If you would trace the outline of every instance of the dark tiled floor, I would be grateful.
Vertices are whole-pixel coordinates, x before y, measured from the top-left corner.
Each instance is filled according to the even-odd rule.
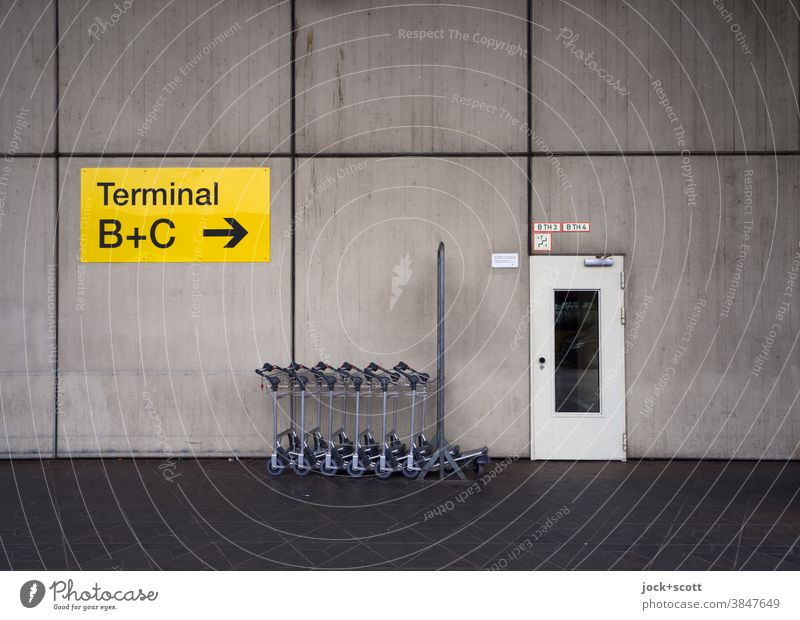
[[[372,478],[267,477],[263,460],[180,460],[171,465],[157,460],[0,461],[0,569],[205,569],[354,568],[477,569],[800,569],[800,462],[690,462],[566,463],[496,462],[488,470],[495,474],[480,481],[409,482],[399,477],[385,483]],[[163,471],[178,475],[171,482]]]

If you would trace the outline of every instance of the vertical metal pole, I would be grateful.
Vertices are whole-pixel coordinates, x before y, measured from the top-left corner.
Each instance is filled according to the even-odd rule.
[[[418,479],[422,480],[432,469],[438,469],[440,479],[445,478],[447,468],[461,480],[467,479],[450,452],[444,429],[444,392],[445,380],[444,357],[444,320],[445,308],[444,304],[445,286],[444,259],[444,243],[440,242],[438,253],[437,313],[437,418],[436,450],[421,470]]]
[[[277,452],[277,449],[279,445],[278,434],[278,407],[277,390],[273,388],[272,392],[273,398],[273,434],[275,451]]]
[[[317,393],[317,428],[321,429],[321,405],[322,385],[323,384],[319,383]]]
[[[428,395],[428,388],[427,383],[423,386],[424,388],[421,400],[421,435],[425,438],[426,423],[425,425],[426,402]]]
[[[387,405],[386,396],[387,398],[386,386],[383,386],[383,426],[381,434],[382,439],[381,444],[381,458],[380,463],[382,468],[386,466],[386,409]]]
[[[387,404],[387,397],[388,395],[387,390],[384,386],[383,393],[383,408],[382,431],[382,454],[385,458],[387,441],[386,436]]]
[[[295,405],[295,392],[293,380],[290,375],[288,379],[289,389],[289,397],[290,419],[290,427],[292,431],[292,434],[296,436],[296,432]]]
[[[355,398],[355,419],[354,440],[356,448],[360,445],[359,436],[359,426],[360,404],[360,396],[361,394],[360,389],[356,389]]]
[[[342,381],[343,389],[343,395],[342,412],[341,419],[342,421],[341,426],[345,435],[347,434],[346,428],[347,416],[347,385],[346,381]]]
[[[444,428],[444,390],[445,378],[444,355],[445,336],[444,329],[445,303],[445,252],[444,243],[440,242],[438,250],[438,273],[437,296],[437,430],[436,443],[437,447],[447,447]]]
[[[334,390],[329,388],[329,402],[328,406],[329,412],[329,421],[328,426],[329,434],[328,432],[329,441],[332,446],[333,442],[333,426],[334,406],[333,408]]]
[[[298,462],[301,463],[305,453],[304,451],[306,446],[305,439],[305,399],[306,391],[305,387],[301,382],[300,387],[300,434],[299,441],[300,445],[299,450]]]
[[[397,433],[398,408],[399,394],[399,382],[396,387],[396,391],[393,397],[394,404],[393,417],[392,431]]]
[[[357,471],[362,468],[360,460],[360,449],[359,428],[360,398],[361,392],[359,386],[356,386],[355,399],[355,423],[353,451],[353,455],[352,457],[354,465],[354,469]]]
[[[410,432],[408,446],[408,468],[412,469],[414,464],[415,442],[414,432],[415,426],[416,386],[417,385],[412,383],[411,388],[410,424]]]

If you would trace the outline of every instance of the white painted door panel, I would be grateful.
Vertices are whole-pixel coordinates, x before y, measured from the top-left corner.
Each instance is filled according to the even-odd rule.
[[[575,256],[531,256],[531,349],[532,459],[593,460],[624,460],[625,409],[623,299],[622,285],[623,257],[614,255],[612,266],[586,266],[584,261],[595,257]]]

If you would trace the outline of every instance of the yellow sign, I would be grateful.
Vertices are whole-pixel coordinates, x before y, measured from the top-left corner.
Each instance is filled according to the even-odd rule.
[[[82,168],[81,173],[81,262],[270,262],[270,170],[265,168]]]

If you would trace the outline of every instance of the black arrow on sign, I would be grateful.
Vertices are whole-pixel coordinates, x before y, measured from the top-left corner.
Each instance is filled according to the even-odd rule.
[[[224,218],[225,220],[231,227],[230,229],[203,229],[203,237],[232,237],[224,247],[227,248],[234,248],[249,232],[234,218]]]

